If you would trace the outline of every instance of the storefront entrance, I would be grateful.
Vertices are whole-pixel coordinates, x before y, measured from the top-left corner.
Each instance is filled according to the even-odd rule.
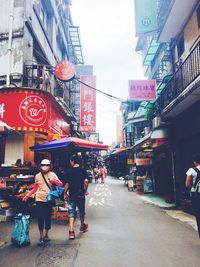
[[[153,170],[154,178],[155,194],[156,194],[165,198],[166,202],[172,203],[174,200],[174,186],[173,173],[172,156],[171,152],[168,148],[160,147],[161,148],[156,148],[154,151],[154,157]]]

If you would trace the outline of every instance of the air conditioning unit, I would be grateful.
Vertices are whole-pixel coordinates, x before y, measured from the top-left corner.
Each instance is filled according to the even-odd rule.
[[[152,128],[154,129],[160,126],[161,124],[161,117],[157,116],[152,120]]]

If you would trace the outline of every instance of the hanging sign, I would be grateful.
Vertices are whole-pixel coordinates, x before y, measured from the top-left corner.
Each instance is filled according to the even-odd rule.
[[[155,31],[158,29],[157,17],[156,8],[156,0],[135,0],[135,18],[136,30],[136,34],[138,37],[141,33],[142,34],[150,32]]]
[[[60,61],[60,63],[59,61],[55,67],[55,76],[62,81],[69,81],[73,79],[75,75],[75,68],[73,64],[71,62],[67,61]]]
[[[139,166],[143,166],[152,165],[152,159],[150,158],[136,158],[135,161],[136,165]]]
[[[156,91],[156,81],[154,80],[130,80],[129,83],[129,100],[141,101],[145,101],[156,100],[157,96]]]
[[[84,84],[81,83],[80,90],[81,99],[80,102],[80,131],[83,132],[96,132],[96,91],[93,89],[85,85],[86,84],[87,84],[93,87],[96,87],[96,77],[94,76],[81,76],[80,79]]]

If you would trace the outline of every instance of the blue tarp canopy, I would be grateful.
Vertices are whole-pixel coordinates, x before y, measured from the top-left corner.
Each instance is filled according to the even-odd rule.
[[[43,143],[44,144],[37,145],[29,148],[33,151],[49,151],[57,149],[64,149],[80,151],[91,151],[96,150],[94,151],[107,150],[109,146],[102,144],[88,141],[84,139],[73,137],[67,137],[65,138],[61,138],[61,139]]]

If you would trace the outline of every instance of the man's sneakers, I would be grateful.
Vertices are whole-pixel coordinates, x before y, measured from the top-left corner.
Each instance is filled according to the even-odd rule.
[[[85,225],[81,225],[80,228],[80,233],[85,233],[88,229],[88,224],[83,224]]]
[[[83,224],[85,225],[81,225],[80,228],[80,233],[84,233],[87,232],[88,228],[88,224]],[[70,240],[75,239],[75,232],[73,231],[69,231],[69,239],[72,239]]]
[[[69,231],[69,239],[75,239],[75,232],[73,231]]]

